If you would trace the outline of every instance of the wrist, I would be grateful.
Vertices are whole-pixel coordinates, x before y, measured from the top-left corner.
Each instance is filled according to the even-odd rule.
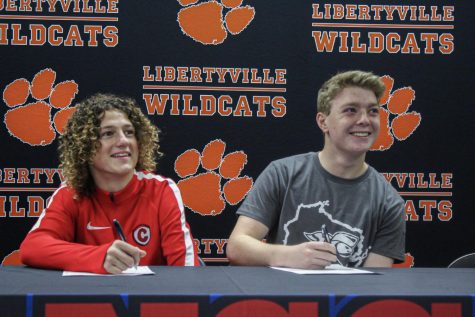
[[[287,251],[289,247],[285,245],[272,245],[272,249],[271,254],[269,261],[270,266],[283,267],[289,267],[289,262],[288,264],[289,256],[289,255]]]

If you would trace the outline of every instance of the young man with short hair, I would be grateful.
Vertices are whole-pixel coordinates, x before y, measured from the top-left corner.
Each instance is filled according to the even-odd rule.
[[[334,76],[322,85],[318,96],[316,121],[324,136],[324,146],[321,151],[293,156],[272,162],[260,175],[250,193],[237,212],[240,216],[227,244],[227,256],[232,264],[243,265],[263,265],[315,269],[320,269],[336,262],[346,266],[390,267],[394,262],[404,260],[405,234],[404,202],[395,189],[373,168],[365,162],[366,154],[376,139],[380,128],[379,101],[386,88],[379,77],[371,73],[359,71],[348,71]]]

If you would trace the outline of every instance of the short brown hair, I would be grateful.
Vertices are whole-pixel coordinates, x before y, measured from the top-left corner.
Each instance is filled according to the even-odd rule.
[[[327,115],[330,113],[331,107],[331,102],[345,87],[359,87],[373,91],[378,101],[379,102],[385,90],[385,87],[379,76],[372,73],[358,70],[353,70],[351,71],[341,72],[332,77],[323,84],[318,93],[317,106],[317,111]]]

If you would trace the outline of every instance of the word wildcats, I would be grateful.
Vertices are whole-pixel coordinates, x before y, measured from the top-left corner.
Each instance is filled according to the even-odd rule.
[[[115,24],[119,21],[118,15],[119,11],[118,6],[120,0],[9,0],[0,0],[0,21],[9,21],[9,23],[0,23],[0,45],[21,46],[48,46],[57,47],[62,46],[71,47],[96,47],[100,46],[109,47],[116,47],[119,42],[119,30]]]
[[[148,115],[194,116],[251,117],[264,118],[270,116],[279,118],[286,115],[286,69],[219,67],[173,66],[151,66],[145,65],[143,69],[143,97]],[[158,90],[161,93],[153,93]]]
[[[454,50],[454,40],[455,6],[402,5],[394,4],[389,5],[343,4],[313,3],[312,8],[312,36],[317,53],[337,52],[342,53],[364,53],[379,54],[383,53],[396,54],[423,54],[430,55],[438,53],[443,55],[452,54]]]

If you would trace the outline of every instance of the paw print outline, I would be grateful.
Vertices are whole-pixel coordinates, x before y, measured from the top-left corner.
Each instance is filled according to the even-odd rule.
[[[392,91],[394,84],[394,79],[388,75],[380,77],[386,88],[380,102],[380,131],[378,136],[370,150],[381,151],[387,150],[393,145],[395,137],[398,141],[403,141],[410,137],[418,127],[421,121],[421,114],[415,111],[407,112],[415,98],[415,91],[410,87],[405,87]]]
[[[197,4],[199,0],[178,0],[179,4],[183,7],[178,13],[177,20],[182,32],[189,37],[198,42],[205,45],[217,45],[223,43],[227,37],[228,33],[235,35],[240,34],[251,23],[255,16],[255,9],[250,5],[242,6],[243,0],[221,0],[221,3],[215,0],[204,2]],[[223,11],[227,11],[226,13],[223,19]]]
[[[393,268],[409,268],[414,267],[415,260],[414,262],[414,256],[411,255],[411,253],[405,253],[404,262],[392,265]]]
[[[32,146],[45,146],[51,144],[56,137],[56,133],[62,134],[67,121],[76,108],[70,106],[72,101],[78,92],[78,84],[72,80],[63,81],[54,86],[56,79],[56,72],[50,68],[46,68],[36,73],[31,83],[27,79],[23,78],[16,79],[6,86],[3,92],[3,101],[11,109],[6,112],[4,118],[4,123],[10,135]],[[35,100],[27,104],[26,103],[30,96]],[[54,108],[56,110],[53,119],[50,118]]]
[[[253,178],[246,176],[239,176],[247,162],[247,155],[242,151],[237,151],[230,153],[223,157],[227,143],[219,139],[215,139],[207,144],[201,153],[195,149],[189,149],[179,155],[175,161],[174,168],[177,175],[182,179],[177,184],[181,192],[184,205],[194,212],[204,216],[215,216],[221,214],[226,206],[226,202],[231,205],[236,205],[244,198],[253,186]],[[206,171],[197,174],[200,166]]]
[[[15,265],[23,265],[23,263],[21,261],[19,250],[15,250],[13,251],[4,257],[4,258],[0,264],[0,266]]]

